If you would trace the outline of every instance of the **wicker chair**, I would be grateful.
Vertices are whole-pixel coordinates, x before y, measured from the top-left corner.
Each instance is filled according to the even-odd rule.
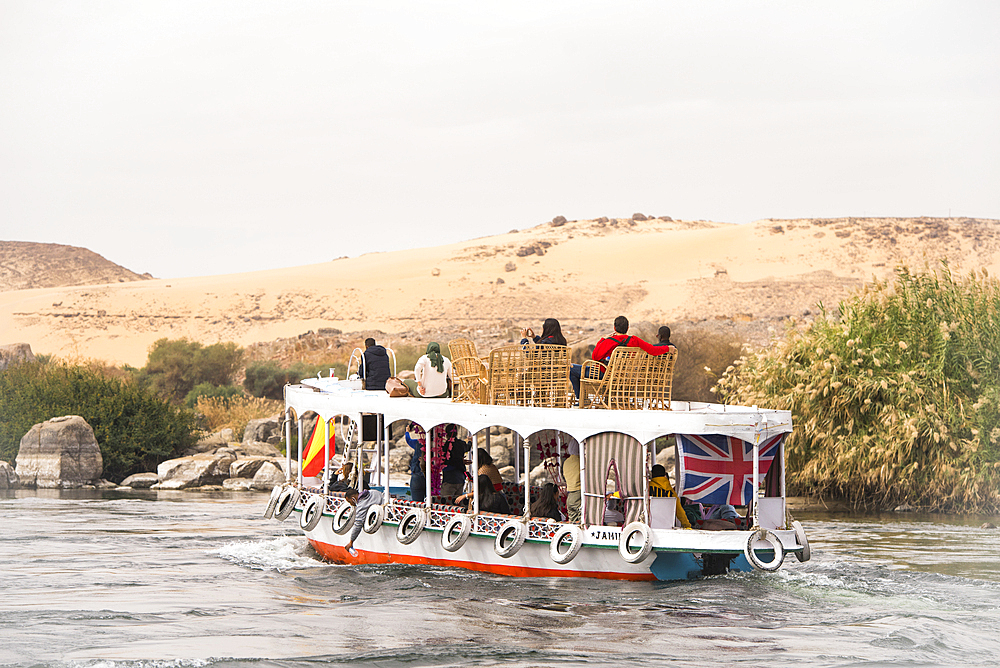
[[[475,344],[467,339],[456,339],[448,343],[456,386],[453,392],[453,402],[486,403],[486,390],[487,384],[486,364],[477,355]]]
[[[461,338],[449,341],[448,345],[451,361],[463,357],[478,357],[475,344],[469,339]]]
[[[600,375],[600,364],[594,361],[585,362],[581,375],[580,408],[606,408],[618,410],[669,410],[671,403],[673,366],[677,355],[676,348],[660,356],[650,356],[640,349],[620,346],[613,351],[602,379]]]
[[[487,402],[492,405],[501,405],[568,408],[572,405],[573,393],[569,378],[570,363],[569,350],[566,346],[530,344],[525,346],[515,345],[502,347],[491,351],[488,371]]]

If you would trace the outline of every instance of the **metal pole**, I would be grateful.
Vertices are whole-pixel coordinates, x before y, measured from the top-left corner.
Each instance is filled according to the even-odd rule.
[[[291,427],[290,412],[286,403],[285,422],[285,434],[286,456],[286,482],[291,482]]]
[[[425,505],[428,511],[430,511],[432,494],[432,473],[431,466],[432,458],[431,453],[433,445],[433,428],[426,430],[426,436],[425,441],[426,451],[425,455],[426,459],[425,482]]]
[[[323,487],[324,496],[328,493],[331,474],[330,465],[330,436],[329,421],[324,418],[324,453],[325,461]]]
[[[384,414],[379,414],[379,419],[381,423],[381,431],[383,440],[385,457],[384,480],[384,497],[387,503],[392,504],[392,499],[390,489],[390,477],[389,456],[390,442],[389,425],[385,424]]]
[[[300,416],[297,421],[298,429],[297,437],[298,449],[298,472],[297,479],[300,486],[303,482],[302,467],[302,459],[303,441],[302,436],[303,422]]]
[[[753,526],[759,526],[758,500],[762,495],[762,491],[759,484],[759,451],[760,423],[758,421],[755,427],[755,432],[753,450]]]
[[[479,468],[478,443],[478,434],[473,434],[472,443],[473,441],[472,465],[473,469],[476,473],[473,482],[473,504],[470,506],[473,510],[473,514],[478,514],[479,508],[478,472]]]
[[[581,524],[588,525],[586,510],[586,498],[587,489],[586,480],[585,445],[586,439],[580,441],[580,473],[581,495]]]
[[[524,458],[524,514],[527,515],[530,511],[530,439],[524,439],[522,443]]]
[[[512,432],[512,448],[514,452],[515,479],[519,480],[521,476],[520,469],[520,456],[519,452],[520,446],[520,436],[516,432]]]
[[[655,450],[656,444],[655,437],[644,449],[645,456],[643,496],[643,520],[647,525],[650,524],[650,508],[649,485],[649,478],[651,471],[652,462],[655,458]],[[652,449],[653,455],[650,454],[650,449]]]

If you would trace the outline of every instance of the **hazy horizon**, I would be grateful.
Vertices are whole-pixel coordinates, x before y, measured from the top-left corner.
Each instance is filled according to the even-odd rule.
[[[349,256],[444,244],[531,227],[561,214],[570,219],[646,215],[743,223],[763,218],[870,216],[1000,217],[1000,45],[993,34],[1000,23],[1000,5],[988,2],[652,3],[509,3],[491,7],[458,3],[280,4],[253,2],[14,2],[0,4],[0,239],[81,245],[128,269],[164,278],[220,274],[303,265]]]

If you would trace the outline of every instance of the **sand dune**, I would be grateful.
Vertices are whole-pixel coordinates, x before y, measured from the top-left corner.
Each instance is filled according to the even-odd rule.
[[[960,269],[1000,270],[1000,221],[965,219],[844,219],[762,220],[744,226],[697,221],[600,219],[543,225],[526,230],[437,247],[345,258],[315,265],[229,275],[0,292],[0,343],[28,342],[36,353],[95,358],[143,366],[149,345],[157,339],[187,337],[207,343],[230,340],[245,345],[330,327],[347,332],[374,330],[420,338],[421,333],[464,330],[501,338],[510,327],[540,324],[545,317],[559,317],[568,332],[585,336],[588,328],[605,328],[619,313],[650,322],[772,322],[813,309],[819,300],[831,306],[866,279],[888,275],[900,261],[915,267],[944,258]]]

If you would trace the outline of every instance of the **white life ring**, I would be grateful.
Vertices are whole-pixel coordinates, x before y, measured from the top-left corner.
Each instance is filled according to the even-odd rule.
[[[287,487],[279,496],[276,502],[274,516],[277,520],[282,521],[286,519],[292,512],[298,503],[300,496],[300,491],[294,487]]]
[[[811,550],[804,530],[800,522],[796,520],[794,520],[791,525],[794,531],[797,543],[803,548],[795,553],[796,558],[801,562],[809,561],[811,557]]]
[[[382,524],[384,516],[384,511],[382,505],[373,505],[368,508],[363,525],[363,529],[366,533],[373,534],[378,531]]]
[[[345,500],[337,509],[334,514],[332,522],[332,527],[334,532],[339,535],[344,535],[349,531],[354,521],[354,517],[355,507]]]
[[[445,524],[442,535],[442,547],[447,551],[454,552],[461,548],[467,540],[471,532],[472,522],[470,518],[466,515],[456,515]]]
[[[311,531],[317,527],[322,517],[325,506],[325,498],[319,495],[312,495],[306,502],[302,510],[300,517],[300,527],[305,531]]]
[[[744,554],[751,565],[756,569],[770,572],[775,571],[780,567],[783,562],[784,556],[784,550],[780,541],[774,533],[766,529],[759,529],[750,533],[744,549]],[[768,544],[774,553],[774,557],[770,562],[765,562],[758,558],[754,550],[757,542],[763,542]],[[755,548],[757,549],[766,549],[768,548]]]
[[[618,550],[622,558],[629,563],[638,563],[647,558],[652,549],[652,537],[650,527],[644,523],[636,521],[629,524],[622,531],[619,542]],[[637,552],[633,552],[630,546],[631,538],[637,534],[641,535],[642,543],[640,548]]]
[[[551,540],[549,549],[550,557],[556,564],[566,564],[573,560],[577,555],[582,547],[583,537],[583,532],[578,525],[570,524],[566,524],[556,531]],[[568,547],[565,552],[561,551],[562,542],[569,537],[569,542]]]
[[[278,499],[284,489],[284,485],[276,485],[271,491],[268,503],[263,516],[264,519],[269,519],[273,516],[275,508]]]
[[[397,527],[396,536],[397,540],[402,544],[409,544],[416,540],[425,525],[427,517],[423,509],[419,508],[411,508],[401,518]]]
[[[508,558],[514,555],[520,549],[524,542],[527,534],[527,526],[524,522],[517,520],[509,520],[502,526],[495,539],[494,548],[497,555],[504,558]]]

